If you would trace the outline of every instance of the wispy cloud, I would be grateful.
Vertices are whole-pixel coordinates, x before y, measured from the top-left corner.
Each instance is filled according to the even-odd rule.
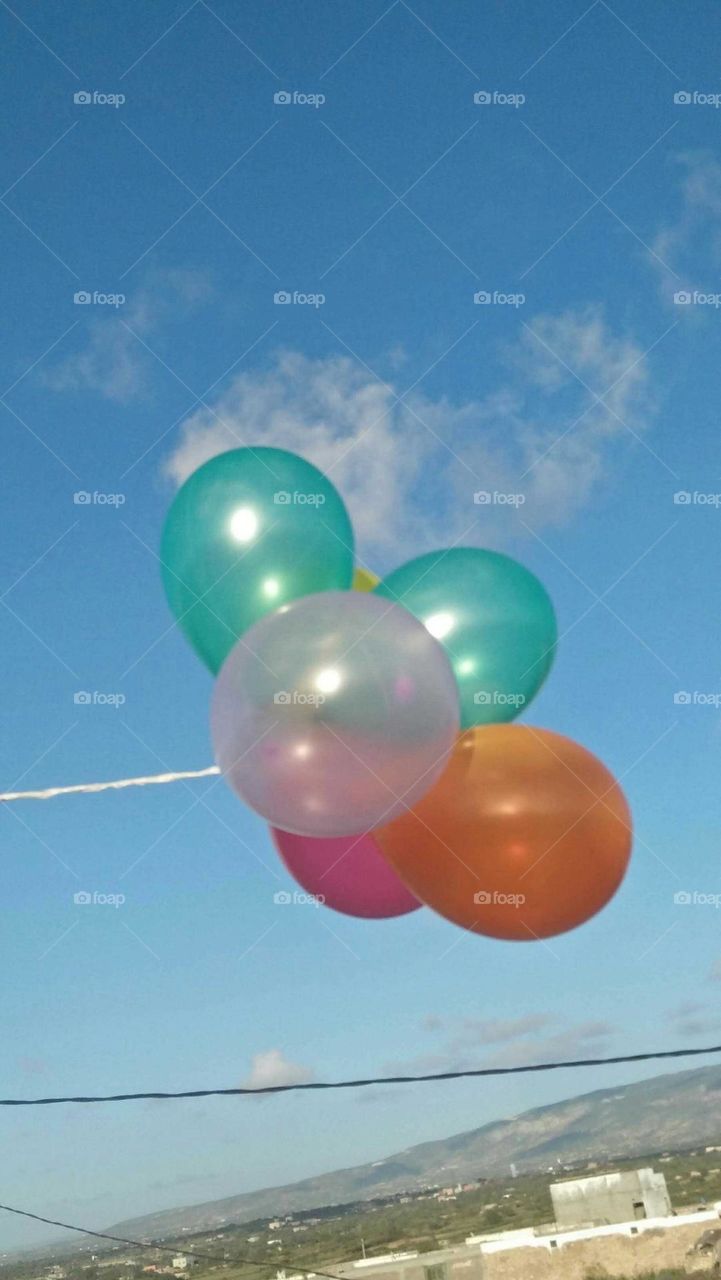
[[[540,1012],[507,1019],[478,1019],[474,1018],[452,1019],[444,1019],[437,1015],[429,1015],[424,1021],[425,1029],[433,1031],[442,1030],[450,1031],[454,1034],[453,1045],[484,1045],[514,1041],[540,1032],[558,1019],[551,1013]]]
[[[424,1020],[425,1029],[434,1033],[444,1030],[445,1043],[436,1052],[420,1054],[408,1062],[391,1064],[394,1069],[415,1073],[471,1069],[475,1067],[501,1067],[531,1064],[535,1062],[566,1061],[584,1057],[597,1057],[606,1055],[608,1042],[616,1033],[615,1028],[603,1021],[588,1021],[563,1028],[560,1016],[549,1012],[540,1012],[507,1019],[440,1018],[432,1014]],[[490,1046],[499,1046],[490,1054],[481,1052]]]
[[[702,292],[718,292],[717,283],[718,271],[721,264],[721,164],[714,154],[708,151],[687,151],[674,154],[672,162],[680,175],[678,212],[675,218],[665,223],[656,234],[651,246],[658,258],[678,272],[680,279],[673,279],[659,264],[661,294],[671,303],[676,291],[697,289]],[[678,309],[678,315],[698,318],[707,312],[707,308],[683,307]]]
[[[280,446],[300,453],[330,474],[348,504],[362,547],[370,552],[388,549],[423,549],[465,535],[465,540],[489,544],[508,535],[510,505],[474,505],[474,491],[523,495],[522,516],[534,526],[564,523],[589,502],[608,468],[617,439],[634,446],[629,431],[642,432],[654,408],[648,367],[642,347],[634,338],[615,332],[596,308],[533,317],[503,354],[506,375],[482,399],[462,402],[431,397],[417,390],[403,396],[400,385],[382,381],[346,354],[313,359],[297,352],[279,352],[269,367],[239,374],[210,407],[194,413],[182,426],[178,443],[165,462],[166,473],[178,484],[209,457],[240,444]]]
[[[721,1028],[721,1016],[711,1010],[708,1004],[696,1001],[684,1001],[667,1012],[666,1020],[680,1037],[691,1038],[717,1033]]]
[[[125,403],[150,394],[157,378],[157,362],[143,344],[172,326],[173,321],[192,312],[211,295],[208,279],[200,273],[181,270],[168,270],[151,277],[142,290],[119,305],[93,304],[78,307],[78,314],[86,320],[80,332],[80,343],[72,353],[50,365],[43,375],[46,385],[54,391],[91,391],[110,401]]]
[[[251,1069],[248,1075],[241,1083],[242,1087],[252,1089],[283,1085],[308,1083],[314,1079],[314,1071],[300,1064],[293,1062],[286,1057],[281,1049],[274,1048],[255,1055],[252,1060]]]

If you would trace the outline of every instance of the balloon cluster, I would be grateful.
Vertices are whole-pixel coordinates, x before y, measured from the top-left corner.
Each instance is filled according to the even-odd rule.
[[[378,918],[405,914],[424,903],[455,923],[478,933],[504,939],[539,939],[576,927],[608,903],[623,878],[630,854],[631,820],[622,790],[603,764],[575,742],[547,730],[509,723],[529,704],[550,670],[558,637],[552,604],[542,584],[516,560],[488,550],[456,547],[419,556],[380,581],[354,565],[353,532],[343,501],[325,474],[293,453],[264,447],[236,449],[216,456],[193,473],[179,491],[167,516],[161,551],[165,592],[182,630],[217,678],[210,723],[217,761],[234,792],[269,822],[280,856],[299,883],[327,905],[352,915]]]

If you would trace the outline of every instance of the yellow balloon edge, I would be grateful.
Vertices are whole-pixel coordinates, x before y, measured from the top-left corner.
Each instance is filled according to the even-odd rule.
[[[355,569],[352,584],[352,589],[356,591],[368,593],[378,585],[380,578],[367,569],[359,567]]]

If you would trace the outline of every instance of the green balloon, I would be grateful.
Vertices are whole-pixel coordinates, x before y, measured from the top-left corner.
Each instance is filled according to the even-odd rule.
[[[557,637],[556,619],[550,598],[538,579],[513,558],[487,550],[461,547],[422,555],[395,570],[376,587],[374,592],[402,604],[421,620],[447,651],[459,686],[462,728],[514,719],[526,707],[541,686],[552,664]]]
[[[302,596],[327,590],[350,590],[354,566],[353,530],[340,494],[321,471],[294,453],[267,447],[235,449],[216,456],[196,470],[180,488],[169,511],[162,536],[161,553],[163,583],[169,604],[190,642],[215,674],[239,637],[262,616]]]

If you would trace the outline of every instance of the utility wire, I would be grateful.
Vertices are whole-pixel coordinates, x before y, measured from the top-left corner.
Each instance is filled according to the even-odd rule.
[[[558,1070],[671,1059],[721,1053],[721,1045],[703,1048],[689,1048],[598,1058],[518,1065],[506,1067],[491,1067],[412,1075],[385,1076],[334,1081],[294,1083],[256,1087],[240,1087],[173,1091],[149,1091],[108,1095],[46,1097],[30,1099],[0,1098],[0,1106],[37,1106],[70,1103],[83,1104],[161,1099],[173,1099],[278,1094],[298,1091],[329,1090],[403,1084],[510,1075]]]
[[[225,1263],[226,1262],[237,1263],[271,1270],[274,1263],[258,1261],[243,1257],[228,1258],[219,1254],[206,1254],[187,1248],[183,1245],[167,1245],[150,1241],[140,1241],[101,1232],[55,1220],[11,1206],[0,1204],[0,1210],[49,1225],[78,1232],[89,1236],[144,1249],[152,1249],[176,1254],[180,1253],[206,1261]],[[307,1277],[314,1276],[323,1277],[327,1280],[342,1280],[337,1275],[319,1270],[312,1271],[301,1267],[295,1267],[296,1271]],[[274,1259],[290,1266],[296,1265],[283,1259]]]

